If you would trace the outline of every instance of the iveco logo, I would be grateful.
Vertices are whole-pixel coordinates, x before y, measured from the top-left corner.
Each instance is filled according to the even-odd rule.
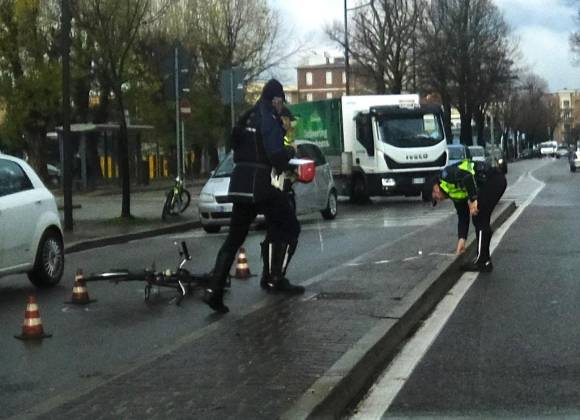
[[[428,154],[426,153],[422,154],[407,154],[406,156],[406,160],[419,160],[426,159],[428,158]]]

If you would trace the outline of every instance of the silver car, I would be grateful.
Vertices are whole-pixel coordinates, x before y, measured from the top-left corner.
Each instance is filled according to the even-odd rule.
[[[314,143],[301,142],[296,145],[297,157],[314,160],[316,167],[315,179],[309,183],[295,183],[293,187],[295,195],[297,214],[304,214],[316,211],[320,211],[323,218],[330,220],[335,218],[337,214],[337,192],[329,165],[320,149]],[[234,165],[232,153],[222,160],[201,191],[198,204],[199,215],[203,229],[209,233],[218,233],[222,226],[229,226],[233,205],[228,196],[229,181]]]

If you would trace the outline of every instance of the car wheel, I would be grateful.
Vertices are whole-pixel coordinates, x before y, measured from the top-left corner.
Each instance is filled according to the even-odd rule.
[[[43,235],[39,243],[35,259],[33,270],[28,273],[29,280],[36,286],[40,288],[47,288],[55,286],[61,280],[64,269],[64,248],[61,235],[54,231],[46,231]]]
[[[364,179],[362,175],[354,176],[352,187],[351,196],[351,202],[358,204],[365,204],[369,202],[369,198],[368,193]]]
[[[324,219],[329,220],[335,219],[335,218],[337,214],[337,195],[336,191],[332,190],[328,196],[327,205],[326,209],[322,210],[321,214]]]
[[[210,233],[217,233],[221,230],[221,226],[217,225],[204,225],[202,226],[205,232]]]

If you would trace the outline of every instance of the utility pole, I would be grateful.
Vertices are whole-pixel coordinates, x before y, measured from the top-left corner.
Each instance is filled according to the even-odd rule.
[[[179,45],[180,44],[176,43],[174,54],[174,63],[175,85],[175,114],[176,122],[176,144],[177,166],[177,176],[181,175],[181,157],[180,134],[180,107],[179,100],[180,96],[179,89],[179,75],[180,77],[179,68]]]
[[[70,128],[71,115],[70,90],[70,46],[71,14],[69,0],[61,0],[61,7],[62,47],[62,78],[63,86],[62,90],[63,100],[62,106],[63,120],[62,140],[63,148],[63,185],[64,207],[64,231],[73,232],[72,195],[72,154]]]
[[[348,17],[347,15],[348,11],[347,4],[347,0],[344,0],[344,32],[345,54],[345,92],[347,96],[350,94],[350,75],[349,54],[348,31],[348,27],[347,23]]]

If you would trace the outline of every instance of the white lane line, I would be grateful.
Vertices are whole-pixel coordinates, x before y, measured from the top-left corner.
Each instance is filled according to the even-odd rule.
[[[374,264],[378,265],[382,264],[386,264],[390,262],[390,260],[378,260],[380,261],[375,261]]]
[[[394,359],[377,382],[371,389],[368,395],[360,403],[351,419],[362,420],[381,419],[388,409],[416,367],[423,358],[464,296],[477,278],[478,273],[464,273],[451,291],[438,305],[431,315],[417,332],[405,345],[401,352]],[[540,184],[523,204],[517,208],[504,224],[494,232],[490,248],[491,253],[493,253],[505,234],[526,208],[536,197],[546,184],[538,180],[529,172],[528,177]]]
[[[415,367],[430,347],[443,328],[456,307],[475,280],[477,273],[465,273],[451,291],[441,302],[433,313],[417,333],[405,346],[401,353],[397,355],[382,378],[372,388],[369,395],[357,409],[356,413],[351,419],[360,420],[381,419],[383,415],[411,375]]]
[[[419,256],[415,256],[413,257],[408,257],[403,259],[402,261],[405,262],[411,261],[417,259],[422,258]]]

